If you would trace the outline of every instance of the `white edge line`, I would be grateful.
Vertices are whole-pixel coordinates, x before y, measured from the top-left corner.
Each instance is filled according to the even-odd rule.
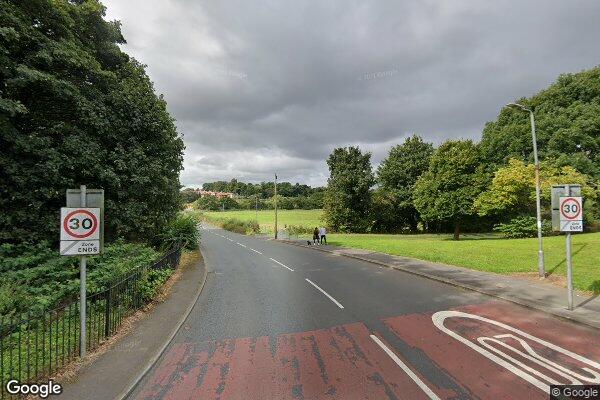
[[[423,392],[427,394],[430,399],[435,400],[441,400],[419,377],[393,352],[376,336],[372,334],[370,336],[386,353],[390,357],[420,388]]]
[[[313,282],[307,278],[304,279],[311,284],[326,296],[339,307],[339,308],[344,309],[343,305],[321,288]]]
[[[291,268],[272,258],[269,259],[280,265],[284,267],[293,272],[294,272],[294,269]]]
[[[259,251],[252,248],[249,248],[250,250],[254,252],[262,255],[263,253]]]

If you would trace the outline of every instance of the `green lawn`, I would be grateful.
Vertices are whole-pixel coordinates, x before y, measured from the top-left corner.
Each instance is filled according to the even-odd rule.
[[[451,235],[420,234],[416,235],[356,234],[329,234],[328,239],[329,244],[364,249],[464,267],[503,274],[522,273],[535,273],[537,269],[537,239],[505,239],[495,234],[463,234],[460,241],[453,241]],[[600,293],[600,233],[573,234],[573,254],[574,284],[577,289]],[[566,275],[565,252],[565,236],[544,237],[544,246],[547,272],[553,277]],[[279,225],[281,230],[284,225],[300,225],[312,227],[321,225],[322,210],[279,210]],[[255,211],[205,212],[211,218],[237,218],[243,220],[255,220],[256,216]],[[258,221],[263,232],[273,232],[274,210],[264,210],[258,212]]]
[[[433,235],[429,234],[413,235],[344,234],[330,234],[328,238],[329,244],[357,248],[410,257],[480,270],[505,274],[531,272],[537,271],[537,239],[506,239],[493,235],[464,235],[460,241],[453,241],[451,235]],[[600,293],[600,233],[573,234],[573,259],[574,285],[577,289]],[[565,249],[565,236],[553,236],[544,238],[546,269],[548,274],[566,276]]]
[[[215,220],[229,218],[236,218],[244,221],[253,220],[257,220],[260,226],[262,232],[269,233],[274,231],[274,210],[259,210],[257,214],[254,210],[242,210],[240,211],[208,212],[202,212],[209,218]],[[313,210],[278,210],[278,226],[280,230],[286,225],[290,225],[316,227],[323,223],[321,220],[322,210],[317,209]]]

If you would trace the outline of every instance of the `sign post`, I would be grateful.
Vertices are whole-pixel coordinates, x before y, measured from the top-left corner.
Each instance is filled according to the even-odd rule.
[[[583,203],[581,195],[581,189],[579,185],[571,185],[568,184],[560,186],[554,186],[552,190],[553,216],[553,226],[556,230],[557,221],[560,232],[566,232],[566,254],[567,276],[568,298],[568,309],[573,311],[573,292],[572,269],[572,232],[583,232]],[[554,204],[558,202],[558,210],[555,210]],[[557,219],[555,211],[559,211]]]
[[[103,190],[93,189],[87,190],[85,185],[81,185],[79,190],[73,189],[67,189],[67,207],[61,208],[60,254],[67,256],[80,256],[80,264],[80,356],[84,357],[86,353],[86,273],[87,255],[98,254],[102,251],[103,243],[103,226],[104,194]]]
[[[86,271],[87,263],[86,256],[82,255],[80,258],[80,356],[83,358],[86,354],[86,308],[87,304],[86,287]],[[80,199],[81,207],[86,207],[86,185],[80,185]],[[97,226],[95,230],[98,230]]]

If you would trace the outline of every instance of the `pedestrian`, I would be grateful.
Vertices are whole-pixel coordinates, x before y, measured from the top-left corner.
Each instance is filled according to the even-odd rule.
[[[315,244],[319,243],[320,239],[319,241],[320,232],[318,227],[315,227],[315,228],[313,232],[313,244]]]
[[[323,243],[327,244],[326,236],[327,232],[325,227],[321,227],[320,229],[319,227],[320,244],[324,244]]]

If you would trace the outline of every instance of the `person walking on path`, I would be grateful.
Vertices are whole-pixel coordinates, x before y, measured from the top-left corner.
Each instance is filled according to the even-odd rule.
[[[320,244],[324,244],[323,243],[327,244],[326,236],[327,232],[325,227],[321,227],[320,229],[319,227]]]
[[[314,231],[313,232],[313,244],[316,244],[320,242],[320,231],[318,227],[315,227]]]

